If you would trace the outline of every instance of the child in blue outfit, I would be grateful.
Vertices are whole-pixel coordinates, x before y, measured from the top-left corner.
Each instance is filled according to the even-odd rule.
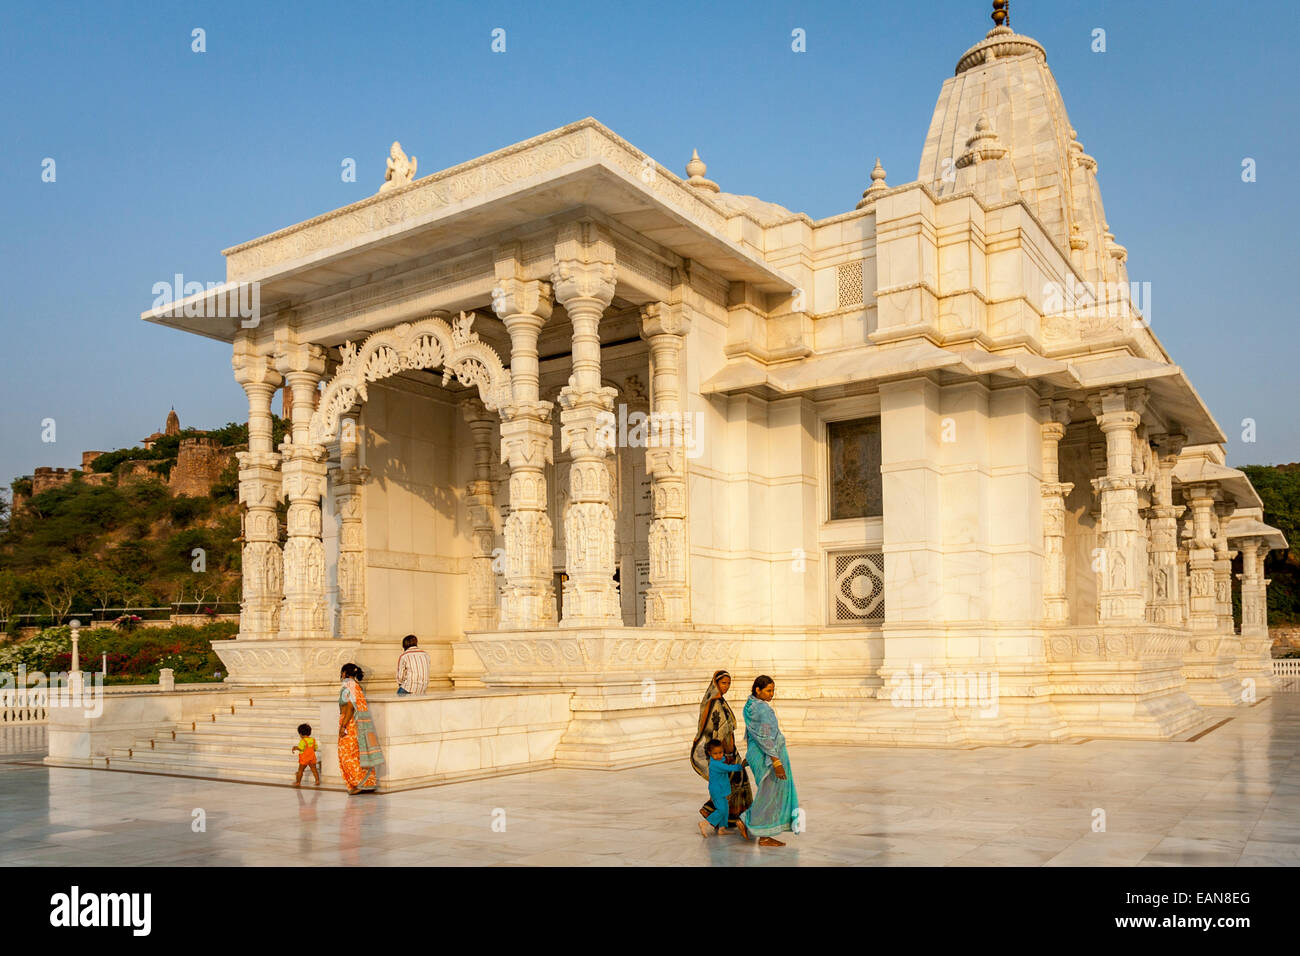
[[[706,838],[716,833],[731,832],[727,826],[728,818],[728,803],[732,788],[730,775],[737,772],[742,772],[747,765],[747,761],[743,760],[739,763],[729,763],[724,760],[724,746],[720,740],[710,740],[704,749],[708,755],[709,778],[708,787],[709,794],[715,808],[713,813],[705,820],[698,821],[701,833]]]

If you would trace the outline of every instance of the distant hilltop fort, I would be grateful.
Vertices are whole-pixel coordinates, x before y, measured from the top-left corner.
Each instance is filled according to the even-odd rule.
[[[30,490],[15,485],[13,496],[13,507],[15,511],[23,507],[30,498],[68,483],[78,476],[87,484],[102,485],[108,483],[115,474],[119,483],[152,479],[163,481],[175,495],[207,497],[241,446],[224,446],[201,430],[191,430],[190,434],[180,439],[175,462],[166,478],[159,470],[160,459],[128,459],[109,471],[97,472],[92,470],[93,462],[107,452],[96,450],[82,451],[80,468],[39,467],[26,479],[30,481]],[[167,414],[163,430],[141,439],[144,449],[151,452],[160,439],[180,435],[182,426],[173,407]]]

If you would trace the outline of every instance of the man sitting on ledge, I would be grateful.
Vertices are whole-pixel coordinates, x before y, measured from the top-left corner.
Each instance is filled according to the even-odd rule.
[[[396,676],[398,687],[397,692],[398,696],[424,694],[428,688],[430,663],[427,653],[418,647],[418,639],[413,635],[407,635],[402,642],[403,651],[398,660]]]

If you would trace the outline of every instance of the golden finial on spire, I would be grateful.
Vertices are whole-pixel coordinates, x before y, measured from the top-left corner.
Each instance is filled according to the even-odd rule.
[[[1009,0],[993,0],[993,11],[991,15],[996,27],[1010,27],[1009,8]]]

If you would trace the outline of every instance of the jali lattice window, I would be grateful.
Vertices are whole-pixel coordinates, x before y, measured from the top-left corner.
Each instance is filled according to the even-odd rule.
[[[838,308],[845,308],[863,303],[864,299],[862,260],[856,260],[851,262],[840,264],[837,268]]]
[[[828,554],[830,605],[830,624],[862,623],[877,624],[884,622],[884,570],[883,553],[879,551],[853,551]]]

